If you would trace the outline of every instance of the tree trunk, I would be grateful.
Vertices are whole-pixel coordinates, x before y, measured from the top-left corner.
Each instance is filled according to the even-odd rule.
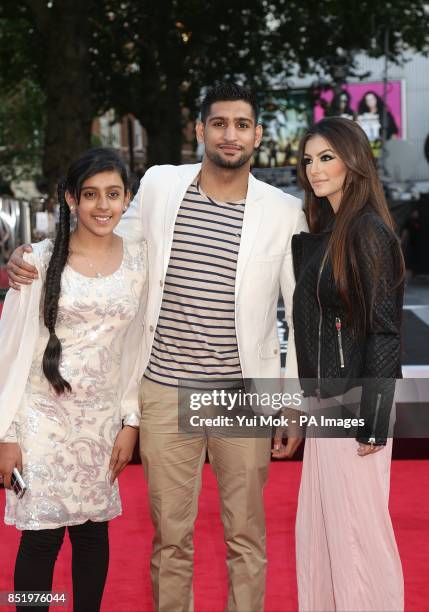
[[[29,0],[28,4],[33,12],[36,23],[45,40],[44,57],[46,104],[46,124],[44,136],[44,151],[42,163],[44,178],[49,194],[53,194],[57,182],[65,173],[71,161],[91,145],[91,127],[94,111],[91,99],[91,85],[89,67],[91,58],[88,50],[90,46],[89,0],[65,0],[53,3],[51,8],[46,9],[46,0]]]
[[[139,118],[140,121],[147,131],[148,139],[147,167],[158,164],[178,164],[181,162],[182,140],[182,123],[181,106],[179,84],[172,80],[170,80],[167,90],[158,94],[156,103],[144,107]]]

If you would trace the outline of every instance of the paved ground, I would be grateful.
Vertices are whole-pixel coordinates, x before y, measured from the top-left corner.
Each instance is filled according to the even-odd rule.
[[[429,326],[429,276],[417,276],[407,283],[405,294],[405,308],[410,309],[422,320]],[[429,345],[428,347],[428,364],[429,362]]]

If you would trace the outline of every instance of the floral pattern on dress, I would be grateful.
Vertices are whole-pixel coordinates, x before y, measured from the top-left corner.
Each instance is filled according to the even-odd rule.
[[[110,486],[109,463],[114,442],[121,427],[120,394],[121,359],[128,327],[137,313],[147,272],[146,245],[123,242],[123,261],[117,271],[106,277],[90,278],[80,274],[67,265],[62,274],[56,333],[62,344],[61,374],[72,385],[72,392],[57,396],[50,386],[42,371],[42,361],[49,335],[43,323],[43,297],[40,312],[40,330],[24,395],[16,420],[17,435],[23,457],[23,476],[28,488],[22,499],[18,499],[11,491],[7,491],[5,523],[15,524],[18,529],[47,529],[82,523],[88,520],[107,521],[122,513],[117,481]],[[49,243],[42,254],[42,262],[47,266],[53,249]]]

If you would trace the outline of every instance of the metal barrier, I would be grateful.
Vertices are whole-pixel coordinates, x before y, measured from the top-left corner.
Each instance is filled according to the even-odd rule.
[[[0,265],[4,265],[17,245],[31,238],[30,223],[30,210],[28,202],[10,198],[0,197]]]
[[[30,200],[25,200],[6,197],[0,197],[0,267],[5,265],[13,251],[19,244],[34,242],[44,238],[48,234],[37,232],[37,228],[36,217],[37,213],[45,211],[46,206],[46,202],[45,198],[34,198]]]

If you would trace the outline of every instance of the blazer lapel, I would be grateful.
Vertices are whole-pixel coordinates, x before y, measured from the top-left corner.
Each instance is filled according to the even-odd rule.
[[[163,273],[165,278],[167,271],[171,250],[174,232],[175,222],[180,206],[188,188],[200,171],[201,164],[193,164],[179,167],[179,172],[177,177],[176,184],[170,191],[165,211],[163,237],[164,241],[163,258]]]
[[[242,232],[238,256],[236,277],[235,290],[235,298],[237,299],[242,278],[257,237],[262,218],[263,208],[261,202],[262,194],[258,184],[259,183],[250,173],[249,178],[248,189],[243,220]]]

